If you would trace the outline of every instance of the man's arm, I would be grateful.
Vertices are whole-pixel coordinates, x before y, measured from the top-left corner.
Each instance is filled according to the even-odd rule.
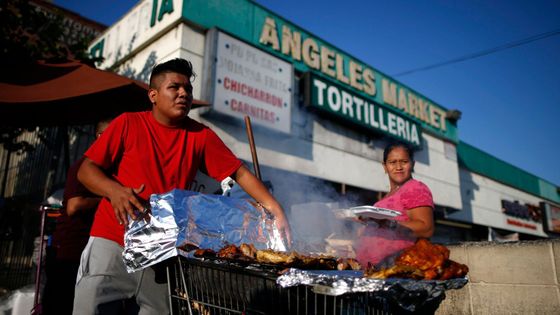
[[[234,179],[243,189],[246,192],[253,198],[274,215],[277,226],[281,234],[285,236],[289,245],[292,242],[290,228],[288,221],[285,215],[284,211],[280,205],[260,180],[255,176],[243,165],[234,173]]]
[[[66,202],[65,206],[66,208],[66,212],[68,216],[72,216],[80,211],[85,210],[89,211],[96,208],[101,199],[100,197],[90,197],[74,196],[76,197],[69,198]]]
[[[140,200],[135,196],[144,189],[144,185],[142,185],[136,189],[125,187],[105,174],[101,168],[88,158],[85,158],[78,172],[78,178],[88,190],[98,195],[109,199],[115,212],[116,217],[120,224],[128,224],[127,214],[131,216],[134,221],[136,217],[133,210],[143,211],[144,207]]]

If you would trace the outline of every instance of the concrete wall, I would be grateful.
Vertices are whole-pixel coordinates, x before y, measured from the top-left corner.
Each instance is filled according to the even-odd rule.
[[[446,297],[435,314],[451,314],[560,314],[560,240],[547,240],[545,241],[530,241],[510,243],[467,243],[449,247],[451,251],[451,259],[469,265],[469,283],[463,288],[459,290],[451,290],[446,292]]]

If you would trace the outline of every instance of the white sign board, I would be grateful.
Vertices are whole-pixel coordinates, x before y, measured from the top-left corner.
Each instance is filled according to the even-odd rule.
[[[131,54],[132,52],[151,40],[175,22],[180,20],[182,11],[182,0],[176,0],[160,1],[154,0],[141,0],[134,7],[93,42],[88,49],[93,57],[104,57],[103,63],[97,65],[100,69],[105,69],[110,67],[123,58]]]
[[[219,32],[217,42],[216,55],[217,59],[213,100],[214,109],[221,113],[241,118],[247,115],[251,118],[252,123],[286,133],[290,133],[293,83],[293,68],[291,64],[251,46],[226,34]]]

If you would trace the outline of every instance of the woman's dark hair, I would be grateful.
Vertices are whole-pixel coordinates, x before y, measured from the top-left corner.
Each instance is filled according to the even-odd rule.
[[[383,163],[386,163],[388,156],[392,150],[399,147],[404,149],[408,154],[411,161],[414,161],[414,153],[411,147],[405,143],[396,141],[397,142],[390,142],[385,148],[383,154]]]
[[[193,70],[191,62],[181,58],[176,58],[157,65],[153,68],[150,79],[150,88],[157,88],[156,86],[155,79],[160,75],[166,73],[178,73],[184,75],[188,78],[194,78],[196,75]]]

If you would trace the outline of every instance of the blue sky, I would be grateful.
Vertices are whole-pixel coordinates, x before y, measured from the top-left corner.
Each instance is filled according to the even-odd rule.
[[[560,0],[471,0],[455,1],[435,0],[417,1],[393,0],[389,1],[327,0],[304,1],[288,0],[257,0],[260,4],[337,47],[390,76],[409,70],[457,58],[555,30],[560,30]],[[460,139],[509,163],[560,186],[560,34],[478,58],[394,78],[446,108],[460,110],[463,114],[459,124]],[[94,20],[110,25],[128,11],[138,1],[128,0],[113,1],[103,0],[54,0],[55,3]]]

